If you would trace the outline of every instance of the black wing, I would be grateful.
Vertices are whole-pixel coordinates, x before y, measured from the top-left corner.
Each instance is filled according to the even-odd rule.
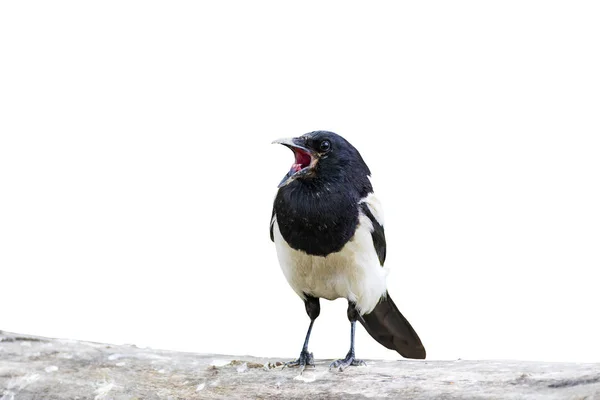
[[[386,255],[386,242],[385,237],[384,228],[375,217],[366,203],[361,203],[361,208],[363,212],[370,220],[373,226],[372,238],[374,246],[380,262],[381,266],[383,266],[385,261]]]
[[[270,225],[270,237],[273,242],[274,242],[274,235],[273,230],[275,218],[275,207],[273,207],[272,215]]]

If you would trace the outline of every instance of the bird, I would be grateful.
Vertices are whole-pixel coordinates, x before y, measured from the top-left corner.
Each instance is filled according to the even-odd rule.
[[[270,228],[270,238],[274,242],[279,263],[287,282],[304,303],[310,322],[299,359],[285,363],[283,367],[300,367],[301,372],[308,366],[315,367],[314,356],[307,350],[314,323],[320,314],[320,299],[334,300],[342,297],[348,300],[347,317],[350,323],[350,348],[345,357],[332,362],[329,367],[342,371],[351,366],[366,365],[355,354],[355,331],[357,320],[375,340],[388,349],[397,351],[404,358],[425,359],[426,351],[417,333],[399,310],[388,293],[386,283],[388,267],[384,266],[387,251],[382,207],[375,195],[371,181],[371,172],[356,148],[340,135],[329,131],[313,131],[298,137],[280,139],[273,142],[287,147],[294,152],[294,163],[280,183],[274,200]]]

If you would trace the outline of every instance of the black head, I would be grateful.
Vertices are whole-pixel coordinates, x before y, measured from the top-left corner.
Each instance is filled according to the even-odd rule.
[[[280,188],[295,182],[299,184],[312,184],[316,185],[342,183],[353,183],[363,186],[367,183],[370,172],[357,149],[344,138],[332,132],[326,131],[314,131],[295,138],[283,139],[272,142],[285,145],[293,151],[295,156],[295,161],[290,170],[278,186]]]

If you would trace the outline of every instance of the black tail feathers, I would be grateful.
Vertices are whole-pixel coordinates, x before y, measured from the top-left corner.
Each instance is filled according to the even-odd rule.
[[[396,351],[405,358],[420,359],[425,359],[426,355],[426,351],[417,334],[405,317],[401,313],[396,306],[387,292],[371,313],[359,316],[359,320],[371,336],[381,344],[387,348]]]

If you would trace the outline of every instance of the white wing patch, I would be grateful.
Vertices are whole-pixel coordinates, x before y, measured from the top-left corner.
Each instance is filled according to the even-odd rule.
[[[368,195],[358,203],[366,203],[371,212],[377,221],[380,225],[384,226],[384,217],[383,208],[380,202],[373,192]]]

